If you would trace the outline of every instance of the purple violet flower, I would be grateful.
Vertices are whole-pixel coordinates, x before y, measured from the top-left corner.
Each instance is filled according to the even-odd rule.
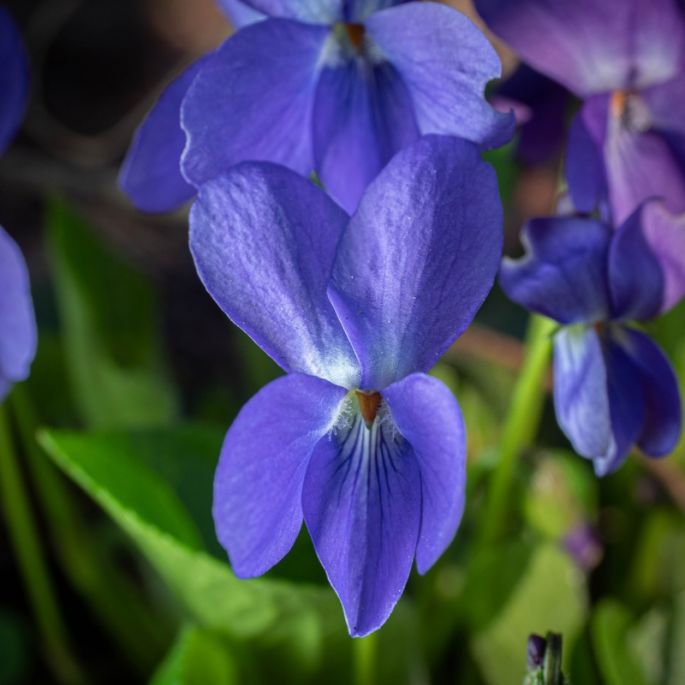
[[[166,211],[179,206],[195,194],[195,188],[243,160],[267,161],[282,164],[306,176],[315,172],[330,195],[347,211],[353,212],[365,188],[397,151],[423,134],[456,135],[487,147],[502,145],[513,135],[513,116],[493,110],[483,96],[486,83],[500,75],[500,61],[491,44],[469,19],[450,7],[431,2],[403,2],[396,0],[254,0],[230,3],[227,9],[240,22],[249,22],[215,52],[193,64],[167,88],[138,131],[122,169],[120,184],[138,208],[148,211]],[[268,15],[261,22],[243,14],[246,5]]]
[[[14,136],[21,122],[27,102],[29,81],[28,64],[24,48],[19,31],[7,11],[0,5],[0,92],[2,96],[0,102],[0,155],[4,152]]]
[[[562,84],[586,102],[572,125],[567,162],[568,187],[579,211],[591,211],[599,204],[598,190],[608,195],[614,225],[621,225],[644,200],[656,197],[662,198],[672,213],[685,212],[685,40],[685,14],[674,0],[577,0],[566,2],[559,0],[475,0],[478,10],[491,29],[517,51],[528,64]]]
[[[30,366],[36,352],[36,327],[30,290],[28,273],[24,259],[17,245],[0,226],[0,400],[4,399],[14,383],[21,381],[28,377]]]
[[[0,401],[4,399],[14,383],[24,380],[28,375],[36,348],[36,328],[27,269],[19,248],[9,235],[0,226]],[[6,149],[20,124],[25,107],[28,93],[28,64],[20,34],[6,10],[0,6],[0,92],[2,96],[0,103],[0,154]]]
[[[619,229],[592,218],[561,217],[532,220],[524,229],[525,258],[517,260],[504,259],[499,280],[508,297],[524,307],[562,323],[554,338],[554,402],[558,422],[577,453],[593,461],[596,473],[601,476],[618,469],[635,443],[650,457],[665,456],[673,450],[681,434],[681,403],[677,380],[664,352],[644,333],[631,326],[631,322],[649,319],[673,307],[685,294],[685,216],[676,219],[659,200],[643,204]]]
[[[469,324],[493,284],[501,252],[502,216],[494,170],[481,160],[476,145],[457,138],[428,135],[399,152],[369,186],[351,218],[319,188],[291,170],[268,163],[242,163],[201,187],[190,216],[190,245],[201,280],[223,311],[288,372],[264,388],[246,404],[227,433],[215,479],[213,512],[218,536],[239,578],[262,575],[288,553],[304,521],[329,580],[341,600],[350,634],[360,637],[378,628],[388,617],[404,589],[415,557],[420,574],[428,570],[447,547],[459,526],[464,504],[466,455],[465,432],[460,407],[446,387],[426,373]]]

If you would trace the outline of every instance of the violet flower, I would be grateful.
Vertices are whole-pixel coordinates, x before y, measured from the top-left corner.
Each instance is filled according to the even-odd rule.
[[[9,235],[0,226],[0,400],[4,399],[13,384],[26,378],[36,350],[36,327],[31,297],[27,268],[19,248]],[[4,152],[17,130],[25,108],[28,91],[28,66],[20,34],[6,10],[0,6],[0,94],[0,153]]]
[[[0,91],[2,95],[0,99],[0,155],[4,152],[14,136],[21,122],[27,102],[29,78],[28,73],[28,63],[19,31],[6,10],[0,5]]]
[[[677,379],[663,351],[644,333],[630,323],[649,319],[673,307],[685,295],[685,216],[675,219],[659,200],[644,204],[616,230],[606,223],[590,218],[562,217],[534,220],[525,227],[523,237],[528,254],[520,260],[504,260],[500,277],[501,285],[510,298],[526,308],[553,319],[563,325],[554,337],[554,403],[558,422],[577,453],[593,461],[596,473],[602,477],[620,466],[635,443],[650,457],[665,456],[675,448],[681,432],[681,403]]]
[[[586,101],[572,126],[567,163],[569,188],[576,206],[581,211],[592,211],[599,203],[598,191],[607,195],[615,224],[621,224],[646,198],[661,197],[673,213],[685,212],[685,44],[685,13],[673,0],[475,0],[478,10],[491,29],[517,51],[528,64],[562,84]]]
[[[269,16],[243,27],[215,52],[190,66],[162,95],[138,131],[122,170],[120,184],[138,208],[148,211],[166,211],[179,206],[195,194],[195,188],[243,160],[274,161],[309,177],[314,171],[330,195],[349,212],[354,210],[365,187],[396,152],[423,134],[457,135],[487,147],[504,144],[512,134],[513,116],[495,111],[482,96],[486,83],[500,75],[500,59],[485,37],[468,18],[450,7],[431,2],[403,2],[396,0],[252,0],[228,6],[241,23],[255,19],[242,13],[247,5]]]
[[[263,389],[246,404],[227,433],[215,479],[213,511],[217,532],[238,577],[262,575],[290,551],[304,520],[320,560],[342,604],[350,634],[360,636],[375,630],[386,620],[405,587],[414,557],[420,574],[426,572],[448,546],[458,528],[464,505],[466,446],[462,412],[448,388],[426,373],[471,321],[492,286],[501,253],[502,217],[495,173],[481,158],[475,145],[454,137],[428,136],[403,149],[368,187],[352,219],[312,182],[286,168],[268,163],[244,163],[202,186],[190,216],[190,245],[201,280],[223,311],[288,373]]]
[[[0,226],[0,400],[4,399],[14,383],[21,381],[28,377],[30,366],[36,352],[36,328],[27,269],[22,255],[17,245]]]

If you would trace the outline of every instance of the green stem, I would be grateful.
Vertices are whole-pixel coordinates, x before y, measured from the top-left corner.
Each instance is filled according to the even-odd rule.
[[[54,548],[62,567],[73,586],[84,598],[104,627],[121,646],[128,661],[142,674],[147,673],[153,664],[153,658],[165,647],[164,632],[159,629],[154,616],[143,604],[139,592],[109,564],[98,557],[97,546],[82,523],[82,517],[76,509],[63,479],[42,451],[35,438],[38,427],[38,423],[29,393],[25,386],[18,386],[13,391],[11,405],[21,438],[32,478],[37,490],[50,530]],[[136,631],[131,631],[131,625],[136,625]]]
[[[18,566],[23,578],[38,628],[42,634],[49,660],[61,682],[68,683],[82,682],[76,663],[69,651],[66,630],[59,611],[56,597],[39,542],[38,532],[29,501],[13,442],[10,423],[4,406],[0,405],[0,492],[10,537],[16,554]]]
[[[492,544],[501,536],[507,520],[509,500],[516,469],[517,460],[523,450],[530,445],[538,430],[545,398],[544,381],[548,369],[552,344],[551,337],[557,324],[551,320],[532,314],[529,323],[526,340],[526,354],[523,366],[516,384],[501,440],[499,459],[494,471],[481,518],[480,543],[484,545]]]
[[[376,685],[377,681],[376,674],[376,650],[379,633],[375,632],[363,638],[357,638],[353,641],[355,678],[354,678],[355,685]]]

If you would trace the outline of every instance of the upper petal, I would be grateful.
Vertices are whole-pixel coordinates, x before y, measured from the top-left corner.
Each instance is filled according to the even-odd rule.
[[[348,212],[353,213],[365,188],[396,152],[419,136],[414,114],[413,104],[404,84],[394,68],[386,61],[379,62],[364,57],[348,59],[322,69],[317,88],[313,122],[314,150],[317,170],[325,188]]]
[[[612,235],[611,228],[593,219],[556,217],[544,219],[535,219],[524,227],[522,240],[526,248],[526,255],[519,260],[503,259],[499,282],[509,298],[526,308],[565,324],[596,321],[608,318],[610,311],[610,304],[607,277],[607,256]]]
[[[349,387],[353,386],[359,375],[357,361],[326,294],[337,242],[348,220],[347,215],[319,189],[307,180],[283,167],[264,163],[245,163],[201,187],[190,217],[190,246],[200,278],[209,292],[226,314],[286,370],[309,373]]]
[[[282,17],[315,24],[328,24],[345,20],[345,6],[349,0],[245,0],[246,3],[261,13],[271,17]]]
[[[213,55],[207,55],[194,62],[179,75],[162,93],[157,102],[137,130],[121,169],[119,180],[120,186],[139,210],[150,212],[166,212],[177,208],[193,197],[196,191],[181,175],[180,162],[186,139],[181,127],[180,116],[181,105],[190,86],[198,74],[208,63]]]
[[[0,5],[0,91],[2,98],[0,105],[0,154],[2,154],[15,134],[23,116],[28,96],[29,76],[27,59],[20,34],[6,9]]]
[[[449,389],[436,379],[422,374],[414,374],[385,389],[383,395],[387,401],[398,430],[411,446],[418,463],[421,477],[421,524],[416,556],[417,567],[420,573],[425,573],[437,560],[449,545],[457,531],[464,511],[466,476],[466,431],[461,411],[457,402]]]
[[[469,324],[491,288],[500,258],[502,237],[502,213],[494,170],[481,160],[475,146],[461,139],[431,136],[419,140],[396,155],[368,188],[338,247],[329,296],[361,363],[363,389],[379,389],[415,371],[425,371],[432,367],[442,353]]]
[[[421,478],[416,458],[407,442],[398,434],[391,420],[375,420],[371,429],[358,414],[351,422],[320,441],[314,452],[307,471],[303,493],[304,518],[319,558],[342,604],[349,632],[354,636],[363,636],[375,630],[385,622],[402,593],[408,578],[416,549],[421,515]]]
[[[609,259],[609,277],[615,317],[629,319],[647,319],[664,312],[676,305],[685,296],[685,213],[677,217],[668,211],[661,201],[653,201],[641,206],[618,230],[612,242]]]
[[[264,14],[256,10],[249,4],[240,0],[218,0],[220,6],[234,27],[238,29],[265,18]]]
[[[311,118],[321,52],[328,34],[328,28],[282,19],[268,19],[246,27],[227,40],[194,81],[182,105],[181,122],[187,136],[187,143],[182,160],[183,173],[189,181],[198,185],[223,173],[231,166],[246,160],[270,161],[286,165],[304,175],[309,175],[314,167],[312,147]]]
[[[36,350],[37,338],[35,318],[30,290],[29,276],[24,259],[17,245],[0,226],[0,401],[4,396],[11,384],[25,379],[28,375]]]
[[[371,15],[365,24],[369,36],[378,47],[383,57],[391,63],[401,76],[414,102],[416,118],[421,133],[455,135],[486,146],[496,146],[507,142],[513,133],[514,117],[497,111],[484,99],[484,88],[489,81],[500,76],[501,65],[495,50],[471,20],[452,8],[434,3],[412,2]]]
[[[218,539],[228,552],[235,573],[241,577],[260,576],[285,556],[296,539],[302,523],[302,487],[308,462],[315,446],[332,425],[346,391],[323,380],[309,376],[293,374],[278,379],[265,387],[245,405],[227,433],[215,477],[213,512]]]
[[[639,371],[644,399],[645,413],[644,423],[638,441],[640,447],[648,456],[656,457],[668,455],[675,449],[680,438],[682,427],[682,406],[677,378],[671,365],[664,353],[647,335],[632,329],[626,329],[623,346]]]
[[[476,0],[476,7],[490,28],[520,54],[523,59],[538,70],[552,77],[582,97],[623,88],[642,87],[667,80],[679,72],[685,52],[685,23],[675,0],[577,0],[569,3],[558,0]]]

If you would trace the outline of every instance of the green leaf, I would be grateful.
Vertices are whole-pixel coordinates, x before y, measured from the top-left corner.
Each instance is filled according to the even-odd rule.
[[[225,641],[211,632],[195,627],[187,627],[181,633],[169,653],[152,679],[150,685],[232,685],[239,682],[233,658]]]
[[[630,627],[633,619],[629,612],[620,604],[613,600],[608,599],[600,602],[593,614],[591,622],[591,632],[595,653],[600,670],[603,676],[603,682],[607,685],[647,685],[647,681],[642,670],[642,665],[636,657],[627,640]]]
[[[64,336],[64,344],[74,397],[84,421],[96,428],[152,425],[166,422],[177,414],[177,400],[174,389],[164,366],[159,337],[157,307],[152,287],[142,276],[110,251],[91,227],[61,200],[53,200],[49,206],[47,219],[49,242],[57,302]]]
[[[337,600],[330,589],[271,580],[237,580],[226,563],[204,551],[202,540],[211,505],[211,475],[223,436],[221,431],[191,426],[138,432],[111,432],[88,434],[64,431],[42,432],[40,438],[41,444],[61,468],[102,506],[130,536],[181,603],[188,620],[232,638],[265,641],[281,648],[289,661],[307,673],[319,666],[324,653],[334,646],[343,653],[349,643]]]
[[[496,616],[484,630],[480,631],[472,641],[472,649],[486,682],[490,685],[509,685],[523,680],[526,669],[526,640],[531,633],[544,634],[551,631],[563,634],[565,655],[570,654],[583,623],[587,608],[587,594],[584,576],[567,555],[554,544],[541,544],[535,550],[518,584]],[[501,575],[508,574],[507,557],[503,555],[499,567]]]

